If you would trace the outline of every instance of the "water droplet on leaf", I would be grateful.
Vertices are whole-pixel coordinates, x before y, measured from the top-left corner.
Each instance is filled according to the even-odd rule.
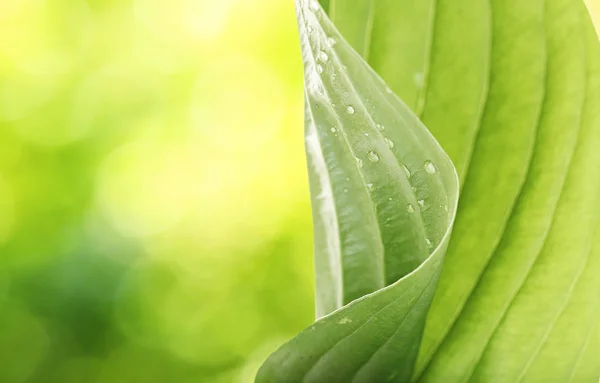
[[[324,51],[320,51],[317,56],[318,59],[323,62],[327,62],[329,58],[329,57]]]
[[[405,165],[401,163],[400,166],[401,164],[402,169],[408,179],[409,178],[411,177],[411,173],[409,169]],[[414,191],[414,186],[413,189]]]
[[[384,140],[390,149],[394,148],[394,144],[392,140],[386,137],[384,137]]]
[[[424,76],[422,72],[416,72],[414,75],[414,82],[417,87],[422,87],[424,83]]]
[[[437,171],[437,170],[434,164],[430,161],[426,161],[424,165],[424,167],[427,173],[431,174],[435,174]]]
[[[379,155],[375,152],[373,151],[369,151],[367,154],[368,157],[370,161],[375,163],[379,161],[380,159]]]

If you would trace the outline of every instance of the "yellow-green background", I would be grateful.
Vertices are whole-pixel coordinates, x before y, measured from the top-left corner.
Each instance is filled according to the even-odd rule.
[[[0,0],[0,383],[57,383],[250,382],[261,361],[277,346],[312,321],[313,291],[310,207],[303,154],[302,72],[292,0]],[[591,0],[595,14],[600,15],[599,1]]]

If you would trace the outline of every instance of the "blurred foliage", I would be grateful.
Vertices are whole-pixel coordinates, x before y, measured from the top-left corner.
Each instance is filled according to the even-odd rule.
[[[250,382],[263,359],[276,347],[310,323],[313,317],[312,234],[303,147],[302,74],[292,0],[1,0],[0,5],[0,383],[55,383]]]
[[[83,382],[249,382],[263,359],[280,343],[307,325],[313,318],[312,250],[310,213],[303,152],[301,66],[292,1],[248,0],[1,0],[0,13],[0,382],[78,383]]]

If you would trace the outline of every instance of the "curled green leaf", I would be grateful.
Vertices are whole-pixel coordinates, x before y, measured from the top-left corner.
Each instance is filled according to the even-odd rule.
[[[318,321],[275,352],[260,369],[256,382],[406,382],[411,378],[427,313],[432,300],[457,209],[459,183],[456,171],[448,156],[415,114],[390,89],[338,32],[318,2],[298,0],[296,4],[305,73],[305,132],[315,232],[315,256],[317,287],[316,308]]]

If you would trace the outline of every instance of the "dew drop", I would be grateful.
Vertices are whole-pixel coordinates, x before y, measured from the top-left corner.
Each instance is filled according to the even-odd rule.
[[[393,93],[391,89],[388,87],[387,86],[385,90],[388,94],[392,94]]]
[[[412,204],[408,203],[410,204],[407,204],[407,212],[410,213],[414,213],[415,210]]]
[[[425,241],[427,245],[428,248],[431,248],[432,247],[432,243],[430,239],[426,238]]]
[[[313,29],[310,25],[309,27],[308,25],[307,30],[309,34],[312,33]]]
[[[423,200],[419,200],[417,201],[419,205],[421,208],[422,209],[424,210],[426,208],[425,203],[425,201]]]
[[[390,139],[386,137],[384,137],[384,140],[386,144],[387,144],[390,149],[394,148],[394,142]]]
[[[319,5],[317,1],[314,0],[310,2],[310,8],[313,12],[317,12],[319,9]]]
[[[420,88],[421,87],[424,85],[424,76],[422,72],[416,72],[414,75],[414,82],[416,86]]]
[[[413,193],[414,191],[416,193],[417,190],[416,186],[412,186]]]
[[[327,44],[329,47],[333,47],[336,43],[335,39],[332,37],[328,37],[327,40]]]
[[[323,67],[319,64],[317,64],[316,67],[316,72],[319,74],[323,73]]]
[[[337,131],[338,130],[334,127],[333,126],[330,130],[332,133],[336,133]]]
[[[391,197],[389,197],[388,200],[391,201],[394,199]]]
[[[317,56],[318,59],[323,62],[327,62],[329,58],[329,56],[324,51],[320,51]]]
[[[377,163],[380,159],[379,155],[375,152],[373,151],[369,151],[367,154],[368,157],[371,162]]]
[[[411,177],[411,173],[409,169],[402,163],[401,164],[402,169],[405,174],[407,178],[410,178]],[[414,187],[413,188],[414,190]]]
[[[355,157],[355,159],[359,168],[362,168],[363,164],[363,160],[357,157]]]
[[[430,161],[426,161],[424,165],[424,167],[427,173],[431,174],[435,174],[437,171],[437,170],[434,164]]]
[[[368,137],[369,135],[369,134],[365,132],[364,135]]]
[[[384,126],[380,124],[376,124],[377,129],[381,131],[384,131],[385,130],[385,126]]]
[[[355,109],[351,106],[349,106],[346,108],[346,112],[351,115],[355,113]]]
[[[374,183],[369,183],[365,185],[370,189],[372,189],[374,185],[372,184]]]

